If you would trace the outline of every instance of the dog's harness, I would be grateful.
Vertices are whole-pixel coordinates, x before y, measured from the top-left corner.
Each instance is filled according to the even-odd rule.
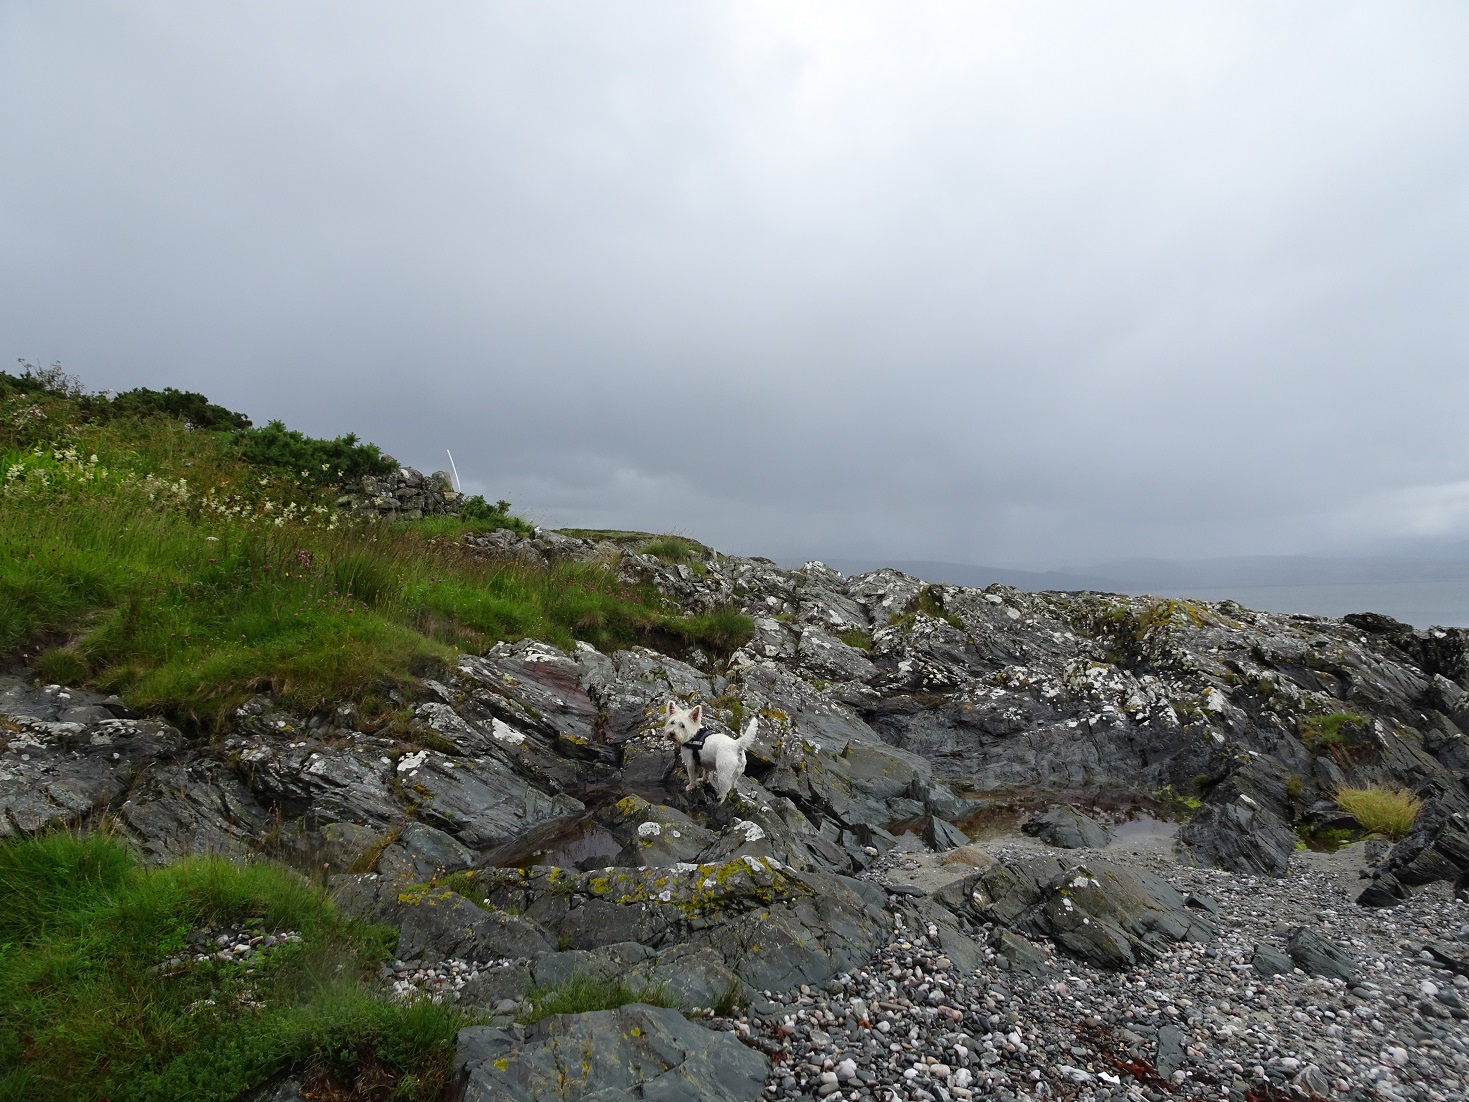
[[[705,728],[701,727],[691,738],[684,743],[681,748],[693,752],[696,764],[703,766],[701,754],[705,746],[705,742],[710,732]]]

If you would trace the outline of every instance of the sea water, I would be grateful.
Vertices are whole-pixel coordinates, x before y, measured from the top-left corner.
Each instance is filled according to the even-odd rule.
[[[1396,582],[1378,582],[1259,586],[1237,586],[1225,588],[1196,587],[1185,590],[1159,590],[1156,595],[1210,601],[1233,600],[1248,608],[1263,611],[1331,616],[1336,617],[1355,612],[1381,613],[1420,628],[1435,626],[1469,627],[1469,579]]]

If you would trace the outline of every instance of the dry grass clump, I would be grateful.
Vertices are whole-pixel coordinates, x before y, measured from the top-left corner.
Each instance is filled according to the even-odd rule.
[[[1368,832],[1382,835],[1395,841],[1407,835],[1423,805],[1423,801],[1407,789],[1374,787],[1356,788],[1343,786],[1335,790],[1334,799],[1337,805],[1353,817]]]

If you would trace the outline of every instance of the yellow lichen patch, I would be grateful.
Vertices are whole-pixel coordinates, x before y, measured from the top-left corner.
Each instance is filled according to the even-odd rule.
[[[649,802],[635,795],[629,795],[619,800],[614,806],[616,811],[625,818],[641,817],[645,818],[652,807]]]
[[[434,906],[454,893],[448,889],[438,889],[431,885],[418,885],[401,892],[397,897],[399,902],[409,905],[425,905]]]

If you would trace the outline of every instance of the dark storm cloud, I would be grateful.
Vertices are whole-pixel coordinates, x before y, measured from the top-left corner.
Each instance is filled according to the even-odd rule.
[[[1469,147],[1468,15],[1459,5],[683,5],[11,5],[0,16],[0,243],[0,349],[64,364],[94,386],[177,385],[323,435],[355,430],[415,465],[440,467],[450,447],[467,482],[547,523],[677,529],[744,553],[1036,563],[1124,556],[1294,552],[1469,535],[1469,452],[1464,443]]]

